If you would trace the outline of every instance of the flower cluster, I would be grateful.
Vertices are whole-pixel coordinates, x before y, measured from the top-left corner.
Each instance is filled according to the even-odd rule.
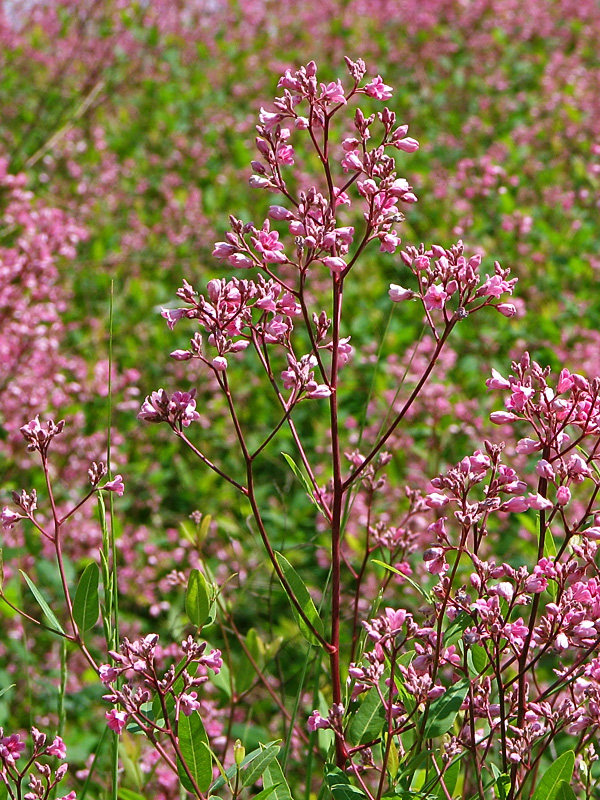
[[[206,668],[218,674],[223,664],[220,651],[215,649],[207,653],[207,643],[197,644],[190,635],[181,645],[181,658],[176,666],[172,665],[163,673],[159,674],[156,662],[156,650],[159,637],[155,634],[150,634],[143,639],[132,642],[125,638],[118,652],[110,652],[114,665],[105,664],[99,667],[99,675],[103,683],[111,687],[111,692],[103,697],[117,707],[105,713],[108,725],[113,731],[121,734],[132,716],[148,733],[155,730],[164,732],[165,728],[158,725],[146,713],[148,706],[156,698],[160,698],[160,709],[164,712],[167,697],[174,703],[174,720],[178,720],[180,712],[187,716],[200,709],[201,705],[194,687],[199,687],[207,681]],[[128,683],[121,685],[122,678],[128,678]],[[203,667],[203,674],[197,674],[199,667]],[[132,681],[142,684],[136,686]]]
[[[8,790],[10,797],[20,796],[20,789],[26,779],[29,790],[23,796],[25,800],[47,800],[55,795],[57,786],[64,778],[69,767],[65,762],[54,769],[47,763],[38,759],[49,758],[66,759],[67,750],[61,737],[57,736],[49,743],[46,735],[35,728],[31,727],[32,753],[23,768],[18,767],[17,762],[26,748],[26,744],[18,734],[4,735],[0,728],[0,777]],[[76,800],[76,791],[71,791],[59,800]]]

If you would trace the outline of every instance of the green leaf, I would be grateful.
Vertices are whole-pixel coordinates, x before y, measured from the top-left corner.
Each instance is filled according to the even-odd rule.
[[[467,651],[467,663],[471,677],[477,677],[484,672],[490,666],[488,656],[485,649],[482,645],[475,644],[469,647]]]
[[[198,569],[193,569],[190,573],[185,600],[185,607],[187,615],[190,620],[196,627],[200,628],[207,620],[209,616],[211,603],[208,585],[204,576]]]
[[[450,730],[467,693],[470,682],[468,679],[463,679],[458,682],[449,688],[438,698],[430,704],[427,720],[425,725],[424,738],[435,738],[441,736]]]
[[[327,517],[324,510],[314,495],[312,488],[301,470],[290,455],[284,452],[281,453],[293,472],[302,484],[311,501],[317,508],[323,516]]]
[[[366,696],[357,712],[353,715],[348,732],[349,741],[355,746],[371,741],[380,735],[385,721],[385,710],[381,700],[376,690],[372,689]]]
[[[280,568],[295,597],[307,618],[316,630],[323,636],[324,629],[322,621],[307,589],[305,585],[288,560],[277,551],[275,555]],[[309,628],[306,623],[289,597],[288,598],[295,618],[301,632],[305,639],[312,645],[319,646],[320,642]]]
[[[461,638],[464,630],[473,624],[473,620],[470,615],[464,612],[460,612],[451,624],[445,629],[443,637],[444,648],[449,647],[457,642]]]
[[[441,783],[436,784],[434,796],[439,800],[447,800],[448,793],[451,797],[452,796],[459,778],[461,765],[461,759],[456,759],[445,771],[443,774],[443,778],[446,791],[442,788]]]
[[[556,791],[549,800],[577,800],[576,796],[568,781],[560,781],[557,787]]]
[[[201,792],[207,792],[212,782],[212,760],[208,745],[208,739],[200,716],[196,710],[189,716],[181,715],[178,722],[178,731],[179,743],[182,755],[189,770],[197,784]],[[178,759],[178,771],[181,782],[188,791],[195,791],[180,761]]]
[[[533,795],[532,800],[550,800],[555,797],[555,792],[558,791],[558,787],[561,782],[570,782],[573,774],[575,759],[575,755],[573,751],[567,751],[555,760],[544,774],[539,782]]]
[[[244,772],[242,778],[242,786],[249,786],[255,783],[279,753],[280,748],[277,743],[266,748],[252,761]]]
[[[0,697],[1,697],[11,689],[15,687],[17,685],[15,684],[11,684],[7,686],[0,690]]]
[[[100,572],[97,563],[90,563],[85,569],[80,579],[76,592],[73,604],[73,614],[78,627],[81,632],[87,631],[94,627],[98,619],[99,613],[99,602],[98,589]]]
[[[246,766],[263,753],[265,749],[277,744],[279,744],[280,740],[276,740],[260,747],[247,754],[241,763],[240,768]],[[214,781],[210,788],[210,792],[212,793],[217,791],[224,786],[226,782],[225,778],[221,776]],[[238,766],[234,765],[226,770],[225,774],[228,779],[234,778],[238,770]]]
[[[23,570],[19,570],[44,613],[56,631],[58,631],[64,635],[66,635],[64,630],[56,617],[50,608],[47,602],[39,590]]]
[[[335,800],[359,800],[359,798],[365,798],[365,794],[359,789],[351,784],[346,774],[337,767],[332,764],[326,764],[325,769],[325,779],[329,789]]]
[[[271,787],[275,787],[273,791],[274,800],[292,800],[292,798],[289,786],[284,776],[280,765],[278,761],[274,759],[268,766],[263,775],[263,787],[266,789]]]
[[[121,800],[145,800],[144,796],[132,790],[125,787],[118,787],[118,798]]]
[[[399,766],[399,755],[397,746],[392,735],[389,745],[387,765],[387,769],[391,779],[394,780],[398,772]]]
[[[259,793],[252,798],[252,800],[264,800],[268,797],[275,791],[279,788],[280,784],[274,784],[266,788],[262,789]]]
[[[432,602],[430,595],[417,583],[409,577],[391,565],[377,559],[371,559],[372,563],[382,567],[387,570],[395,574],[401,575],[404,580],[405,580],[416,590],[430,603]]]

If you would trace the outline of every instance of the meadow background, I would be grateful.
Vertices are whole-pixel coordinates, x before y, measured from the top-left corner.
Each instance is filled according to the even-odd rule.
[[[293,704],[299,685],[304,646],[248,523],[248,508],[160,427],[142,425],[136,416],[144,396],[161,385],[169,391],[197,386],[202,444],[234,473],[237,465],[222,399],[203,370],[169,360],[169,351],[188,346],[188,331],[169,331],[159,311],[173,303],[183,277],[198,286],[224,272],[210,252],[228,228],[228,214],[261,225],[272,198],[248,188],[258,109],[268,105],[283,71],[317,60],[322,81],[343,74],[343,56],[360,57],[396,91],[389,104],[422,146],[399,166],[420,199],[407,209],[401,233],[404,244],[465,242],[465,249],[498,260],[519,278],[515,295],[519,314],[508,321],[492,314],[461,326],[401,439],[391,470],[397,488],[386,499],[388,515],[401,514],[404,484],[417,488],[490,435],[484,379],[527,349],[543,363],[595,377],[600,363],[599,221],[600,145],[600,7],[596,0],[365,0],[298,2],[187,0],[54,0],[44,3],[4,0],[0,13],[0,504],[10,503],[10,491],[44,487],[18,429],[37,414],[68,421],[52,467],[65,503],[85,482],[89,461],[106,459],[110,292],[114,284],[112,407],[112,464],[128,487],[117,505],[123,631],[131,636],[157,631],[165,644],[182,639],[184,589],[189,568],[201,565],[221,581],[237,573],[223,593],[228,615],[210,634],[211,644],[225,651],[233,682],[219,681],[213,690],[214,738],[225,744],[240,736],[248,749],[278,733],[281,719],[264,687],[256,686],[232,630],[238,630],[273,681],[284,704]],[[0,698],[0,722],[6,730],[61,725],[69,748],[73,787],[81,791],[86,763],[103,735],[102,689],[74,655],[64,707],[58,704],[61,648],[52,638],[38,637],[5,609],[0,640],[0,687],[16,684]],[[388,284],[404,282],[401,258],[373,252],[363,259],[347,299],[355,353],[347,375],[343,414],[351,431],[368,396],[372,415],[391,403],[398,381],[415,367],[409,345],[421,336],[421,315],[406,309],[389,312]],[[300,568],[312,562],[306,582],[317,587],[323,579],[313,562],[321,543],[314,508],[279,454],[292,446],[284,438],[266,453],[261,466],[261,499],[276,545]],[[16,565],[34,575],[48,598],[59,595],[59,584],[39,538],[26,529],[4,531],[7,592],[20,599]],[[138,737],[127,736],[123,787],[158,798],[178,796],[168,777],[156,772]],[[67,566],[74,577],[96,555],[102,534],[93,513],[83,512],[71,525]],[[242,365],[231,364],[232,377],[247,391],[246,419],[259,425],[274,409]],[[306,412],[300,423],[319,449],[323,438],[323,420]],[[218,709],[233,691],[240,699],[236,715],[225,721]],[[91,797],[102,797],[102,769],[87,784]],[[310,713],[314,696],[309,691],[301,706]]]

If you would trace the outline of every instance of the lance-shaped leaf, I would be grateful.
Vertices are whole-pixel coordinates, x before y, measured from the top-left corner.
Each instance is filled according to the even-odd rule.
[[[211,603],[210,598],[209,587],[203,574],[197,569],[193,569],[190,573],[185,600],[185,607],[187,615],[191,622],[199,628],[206,622],[209,616]]]
[[[282,572],[289,586],[305,615],[317,632],[322,636],[324,630],[322,621],[310,595],[305,585],[288,560],[282,555],[276,552],[275,555]],[[289,598],[291,608],[300,630],[305,639],[312,645],[319,646],[320,642],[308,626],[291,599]]]
[[[424,734],[425,738],[435,738],[448,732],[452,726],[467,693],[470,683],[468,679],[462,679],[448,689],[439,697],[430,704]]]
[[[80,579],[76,592],[73,604],[73,614],[79,630],[83,632],[93,628],[97,621],[99,614],[99,598],[98,594],[99,576],[99,569],[96,563],[90,563],[85,569]]]
[[[212,759],[208,743],[208,739],[200,716],[196,710],[189,716],[181,715],[178,722],[178,734],[180,750],[187,766],[201,792],[207,792],[212,782]],[[180,779],[184,787],[193,793],[195,790],[182,764],[178,759],[178,770]]]
[[[266,789],[275,787],[272,794],[273,800],[292,800],[292,798],[289,786],[284,776],[279,762],[275,759],[269,765],[263,774],[263,787]]]
[[[554,800],[556,794],[559,790],[559,785],[563,782],[569,783],[572,777],[575,763],[575,755],[573,751],[567,751],[557,758],[544,774],[537,785],[532,800]]]
[[[39,605],[55,630],[58,631],[64,635],[66,635],[64,630],[45,599],[39,590],[33,582],[23,570],[19,570]]]
[[[242,778],[242,782],[243,786],[249,786],[256,782],[269,766],[279,753],[280,749],[279,744],[274,744],[265,748],[248,766],[244,772]]]
[[[358,710],[353,716],[348,730],[349,741],[356,746],[364,744],[377,738],[380,734],[385,722],[385,711],[381,700],[376,690],[372,689],[366,696]]]

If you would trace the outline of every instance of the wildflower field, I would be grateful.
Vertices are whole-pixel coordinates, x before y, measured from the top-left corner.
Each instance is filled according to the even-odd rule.
[[[267,800],[587,800],[600,797],[600,340],[600,6],[597,0],[282,0],[0,0],[0,617],[0,800],[164,800],[224,798]]]

